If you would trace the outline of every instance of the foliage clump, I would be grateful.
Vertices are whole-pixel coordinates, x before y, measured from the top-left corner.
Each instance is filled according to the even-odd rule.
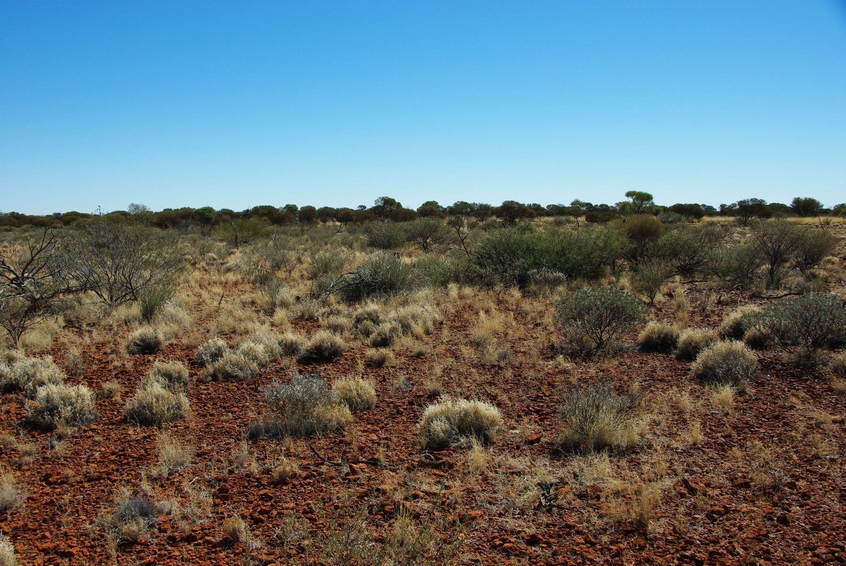
[[[635,395],[617,393],[610,382],[601,381],[588,385],[572,386],[566,391],[561,405],[560,416],[562,423],[559,444],[562,449],[589,452],[604,450],[626,450],[640,444],[643,426],[637,417],[640,399]]]
[[[445,398],[425,409],[418,425],[418,435],[423,446],[430,449],[442,449],[461,441],[474,439],[483,443],[492,443],[503,427],[503,419],[497,407],[486,402],[475,400]]]
[[[739,341],[721,341],[713,344],[700,352],[692,365],[693,374],[701,383],[719,385],[730,385],[734,387],[743,388],[749,380],[756,376],[758,369],[758,363],[757,356],[745,345]]]
[[[622,334],[631,329],[643,319],[643,305],[639,300],[622,290],[615,287],[600,287],[596,288],[583,288],[571,294],[562,296],[556,303],[556,318],[567,334],[589,353],[605,350]]]

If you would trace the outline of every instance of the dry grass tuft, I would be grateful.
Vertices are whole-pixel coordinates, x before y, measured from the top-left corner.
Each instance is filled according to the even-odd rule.
[[[203,367],[209,366],[221,360],[229,349],[225,341],[221,338],[215,337],[207,341],[198,348],[195,357],[197,364]]]
[[[371,409],[376,406],[377,398],[375,388],[372,382],[364,379],[351,377],[337,379],[332,385],[332,389],[337,396],[354,412]]]
[[[0,475],[0,513],[4,513],[21,506],[25,498],[24,492],[18,488],[15,480],[13,476],[9,471]]]
[[[141,384],[133,397],[127,402],[124,414],[125,419],[131,423],[142,425],[159,425],[185,418],[189,411],[189,405],[188,400],[184,393],[171,391],[160,381],[148,378]]]
[[[193,458],[194,450],[192,447],[183,444],[167,433],[161,433],[156,442],[156,446],[158,453],[158,462],[152,472],[158,477],[165,477],[188,466]]]
[[[0,390],[7,392],[15,392],[22,391],[27,397],[32,397],[39,387],[50,384],[59,384],[64,381],[65,375],[62,371],[53,361],[52,357],[48,356],[43,358],[23,357],[15,359],[10,366],[0,363]]]
[[[638,418],[639,396],[616,393],[610,382],[598,382],[590,385],[572,386],[565,393],[560,412],[563,427],[558,444],[564,449],[588,452],[603,450],[627,450],[640,444],[645,426],[644,420]]]
[[[27,420],[32,426],[48,430],[70,427],[78,427],[87,425],[94,421],[98,415],[96,410],[95,397],[92,391],[84,385],[71,386],[63,384],[50,384],[39,387],[36,391],[34,401],[27,406]]]
[[[655,352],[668,353],[676,349],[680,332],[676,326],[654,321],[650,321],[638,337],[638,345],[640,350],[644,352]]]
[[[299,357],[300,361],[304,363],[323,363],[328,362],[340,356],[346,349],[346,345],[344,341],[336,335],[326,331],[318,331],[308,341]]]
[[[13,543],[11,541],[7,536],[0,534],[0,566],[20,566],[21,563],[18,561]]]
[[[138,354],[145,355],[152,354],[160,350],[162,345],[162,337],[158,330],[149,326],[145,326],[137,329],[130,334],[127,341],[126,349],[129,354]]]
[[[179,360],[167,362],[158,361],[153,365],[148,374],[151,379],[159,380],[172,390],[186,389],[190,383],[189,371]]]
[[[747,330],[749,330],[749,320],[750,316],[761,312],[761,308],[756,305],[745,305],[729,313],[724,319],[719,328],[719,334],[721,338],[738,340],[742,339]]]
[[[689,328],[681,331],[677,342],[677,346],[675,354],[677,359],[688,361],[694,360],[700,352],[712,344],[718,341],[718,336],[716,332],[710,329],[700,328]]]
[[[491,404],[475,400],[442,398],[438,403],[427,406],[418,424],[418,435],[423,446],[430,449],[442,449],[465,440],[475,439],[485,444],[492,443],[504,426],[503,420],[498,408]]]
[[[396,361],[396,357],[392,351],[387,349],[371,349],[366,351],[365,356],[365,365],[372,368],[376,368],[389,367],[395,365]]]
[[[727,341],[713,344],[701,352],[692,365],[693,375],[700,381],[707,384],[730,385],[736,387],[743,388],[749,379],[753,378],[757,374],[758,366],[757,356],[740,341]]]

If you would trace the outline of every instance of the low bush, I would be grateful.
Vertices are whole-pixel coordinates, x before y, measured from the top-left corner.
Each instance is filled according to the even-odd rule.
[[[71,386],[59,383],[43,385],[36,390],[34,401],[27,406],[27,422],[33,426],[47,430],[65,427],[79,427],[88,425],[96,419],[98,415],[96,410],[95,397],[92,391],[84,385]]]
[[[372,382],[361,378],[345,377],[337,380],[332,384],[332,389],[339,399],[347,405],[351,411],[355,412],[370,409],[376,406],[377,398],[375,388]]]
[[[700,352],[692,365],[693,375],[704,384],[729,385],[742,389],[748,381],[756,376],[758,369],[758,363],[756,355],[740,341],[724,341],[715,343]]]
[[[734,310],[725,317],[719,328],[719,333],[721,338],[738,340],[742,339],[746,332],[753,326],[753,322],[756,314],[760,313],[761,309],[756,305],[746,305]]]
[[[842,379],[846,379],[846,352],[841,352],[832,359],[830,367],[834,375]]]
[[[13,475],[7,471],[0,474],[0,513],[4,513],[21,506],[25,498],[25,494],[17,485]],[[0,560],[0,566],[2,566],[2,562]]]
[[[371,225],[365,230],[367,245],[382,250],[392,250],[402,247],[406,242],[408,238],[404,225],[396,222],[379,222]]]
[[[694,360],[702,350],[719,340],[719,336],[714,330],[703,328],[688,328],[680,332],[675,353],[676,357],[681,360],[690,361]]]
[[[821,348],[838,348],[846,345],[846,307],[843,300],[834,294],[811,294],[787,298],[772,304],[754,319],[754,325],[768,332],[784,345],[801,347],[806,355],[811,355]]]
[[[182,419],[188,414],[189,408],[188,400],[184,393],[170,391],[161,381],[154,379],[147,379],[141,384],[133,397],[127,401],[124,413],[125,419],[131,423],[141,425],[157,425]]]
[[[146,495],[139,493],[133,494],[124,489],[118,496],[115,509],[111,515],[106,518],[105,525],[111,537],[118,542],[136,542],[144,538],[158,522],[159,509]]]
[[[340,401],[339,396],[331,389],[323,378],[316,376],[303,376],[296,373],[289,383],[275,381],[268,385],[264,393],[265,399],[273,411],[272,415],[252,424],[248,432],[248,437],[255,439],[285,436],[306,436],[331,432],[343,427],[353,419],[349,407]]]
[[[650,305],[652,305],[661,288],[672,273],[672,266],[667,262],[661,259],[646,259],[639,262],[636,266],[630,277],[632,289],[636,292],[644,297]]]
[[[229,349],[229,347],[223,339],[216,337],[209,340],[199,347],[195,355],[198,366],[205,367],[209,366],[221,360]]]
[[[368,350],[365,354],[365,365],[369,367],[376,368],[388,367],[394,365],[395,361],[395,355],[389,349],[374,349]]]
[[[0,534],[0,566],[20,566],[21,564],[18,560],[13,543],[7,536]]]
[[[499,411],[494,405],[482,401],[446,398],[426,407],[418,424],[418,433],[421,443],[425,448],[437,450],[445,448],[465,440],[476,440],[486,444],[494,441],[503,427],[503,420]]]
[[[643,423],[636,417],[640,399],[635,395],[618,394],[610,382],[599,382],[589,385],[573,386],[566,391],[561,405],[560,416],[563,425],[559,440],[560,448],[585,452],[603,450],[626,450],[640,444],[643,431]]]
[[[595,352],[607,349],[621,334],[631,329],[643,319],[643,306],[641,302],[624,291],[615,287],[601,287],[599,288],[583,288],[571,294],[562,296],[556,303],[556,318],[568,335],[581,343],[586,343],[589,352]]]
[[[403,334],[402,328],[397,324],[393,322],[385,322],[373,328],[373,331],[368,340],[370,346],[375,347],[388,347],[395,343]]]
[[[126,347],[128,353],[133,354],[152,354],[160,350],[162,343],[162,338],[158,331],[152,327],[141,327],[131,333],[129,336]]]
[[[415,285],[415,278],[412,268],[404,262],[399,256],[388,253],[378,253],[371,256],[355,270],[336,281],[335,289],[345,301],[356,302],[373,297],[384,297],[411,290]]]
[[[189,371],[180,361],[177,360],[168,362],[158,361],[153,365],[148,374],[150,378],[159,380],[172,390],[177,390],[186,388],[190,385]]]
[[[278,337],[278,343],[281,355],[284,356],[296,356],[300,355],[304,347],[305,339],[300,335],[288,332],[283,334]]]
[[[328,362],[340,356],[346,349],[346,345],[342,339],[336,335],[325,331],[319,331],[309,339],[299,357],[299,360],[304,363],[323,363]]]
[[[216,362],[207,368],[206,376],[211,379],[219,381],[226,380],[235,380],[244,381],[254,379],[261,373],[261,369],[255,361],[236,351],[228,351],[221,360]]]
[[[11,367],[0,363],[0,389],[4,392],[22,392],[29,397],[33,396],[39,387],[49,384],[61,384],[64,380],[65,374],[54,362],[49,355],[43,358],[27,357],[18,359],[12,362]]]
[[[658,352],[667,353],[672,352],[676,349],[678,342],[680,333],[677,327],[669,324],[651,321],[638,336],[638,345],[640,350],[644,352]]]

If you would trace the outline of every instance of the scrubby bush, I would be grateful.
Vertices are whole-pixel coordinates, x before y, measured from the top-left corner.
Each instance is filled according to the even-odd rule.
[[[24,500],[26,495],[17,485],[14,476],[9,472],[0,472],[0,514],[4,513],[13,509],[20,507]],[[0,566],[3,565],[2,560],[0,560]]]
[[[667,262],[661,259],[644,259],[636,265],[631,275],[631,286],[634,291],[646,298],[649,304],[652,305],[662,286],[672,273],[672,266]]]
[[[645,250],[645,255],[651,258],[662,260],[670,265],[674,273],[684,276],[690,276],[705,269],[710,261],[709,251],[719,242],[721,236],[710,229],[698,228],[696,229],[678,229],[667,232]]]
[[[255,360],[251,359],[236,351],[229,351],[224,354],[223,358],[208,367],[206,373],[207,377],[213,380],[237,380],[244,381],[254,379],[261,373],[261,369]]]
[[[158,361],[150,368],[149,377],[159,380],[169,388],[174,390],[187,388],[190,383],[189,374],[188,370],[180,361],[177,360],[168,362]]]
[[[29,397],[33,396],[38,387],[49,384],[61,384],[64,380],[66,374],[55,364],[49,355],[43,358],[27,357],[18,359],[12,362],[11,367],[0,363],[0,389],[4,392],[22,392]]]
[[[75,427],[86,426],[95,420],[98,416],[95,406],[95,400],[93,392],[84,385],[71,386],[59,383],[40,386],[36,391],[34,401],[27,406],[27,422],[36,427],[50,430],[62,427]]]
[[[798,250],[801,234],[803,229],[787,221],[781,220],[759,222],[754,226],[750,239],[751,245],[761,260],[765,271],[767,288],[777,288],[780,284],[788,265],[795,257]]]
[[[128,353],[133,354],[152,354],[158,351],[162,345],[162,338],[158,331],[152,327],[141,327],[131,333],[128,339],[126,347]]]
[[[407,242],[407,236],[404,225],[400,223],[390,222],[379,222],[368,226],[365,231],[368,246],[384,250],[393,250],[401,247]]]
[[[830,367],[834,375],[842,379],[846,379],[846,352],[841,352],[832,359]]]
[[[157,425],[182,419],[186,416],[189,410],[188,400],[184,393],[171,391],[161,381],[154,379],[146,379],[139,387],[133,397],[127,401],[124,413],[124,417],[128,422],[141,425]]]
[[[806,228],[798,233],[796,242],[795,259],[796,267],[804,273],[818,266],[822,261],[826,257],[832,253],[839,239],[828,232],[820,229]]]
[[[209,366],[221,360],[229,349],[229,347],[223,339],[215,337],[209,340],[199,347],[196,353],[195,357],[197,364],[203,367]]]
[[[664,227],[662,223],[656,216],[649,214],[635,214],[621,221],[621,227],[623,231],[633,245],[632,256],[635,260],[642,257],[649,244],[657,240],[664,233]]]
[[[719,329],[720,338],[738,340],[743,338],[745,334],[754,324],[755,317],[762,309],[756,305],[746,305],[734,310],[727,315],[722,322]]]
[[[273,415],[251,425],[247,435],[252,439],[271,438],[288,435],[295,436],[306,436],[331,432],[343,427],[352,420],[350,409],[328,385],[324,379],[318,376],[302,376],[296,373],[289,383],[274,381],[265,390],[264,395],[267,402],[273,411]]]
[[[379,348],[381,349],[374,349],[368,350],[365,354],[365,365],[374,368],[380,368],[394,365],[395,361],[395,356],[391,350]]]
[[[343,299],[349,302],[356,302],[372,297],[387,296],[410,290],[415,286],[414,275],[410,266],[403,262],[401,258],[393,254],[385,253],[379,253],[371,256],[356,269],[336,282],[335,288]]]
[[[742,288],[752,288],[759,279],[758,271],[762,264],[761,256],[753,246],[745,243],[728,246],[716,246],[709,251],[711,258],[709,262],[710,270],[716,276],[727,286]]]
[[[492,404],[475,400],[445,398],[426,407],[418,424],[418,434],[423,447],[430,449],[442,449],[462,441],[474,439],[483,443],[492,443],[503,428],[503,419],[498,409]]]
[[[651,321],[638,336],[638,345],[640,350],[644,352],[657,352],[668,353],[674,351],[677,345],[679,337],[679,331],[676,326],[655,321]]]
[[[157,524],[160,510],[145,494],[141,493],[132,494],[124,488],[119,495],[114,512],[104,521],[110,536],[116,541],[135,542],[145,537],[151,528]]]
[[[288,332],[283,334],[278,337],[278,342],[281,354],[284,356],[298,356],[302,352],[305,341],[305,339],[300,335]]]
[[[571,294],[562,296],[556,303],[556,317],[566,333],[577,340],[586,341],[589,352],[594,352],[606,349],[619,335],[635,326],[643,317],[643,306],[641,302],[624,291],[615,287],[601,287],[599,288],[583,288]]]
[[[324,363],[332,360],[340,356],[346,349],[346,345],[342,339],[336,335],[325,331],[317,331],[308,341],[299,357],[300,361],[304,363]]]
[[[846,345],[846,306],[843,299],[834,294],[810,294],[796,297],[790,297],[769,305],[767,309],[755,318],[754,324],[768,332],[784,345],[801,347],[808,356],[820,348],[837,348]]]
[[[714,330],[702,328],[689,328],[681,331],[679,335],[675,356],[681,360],[692,361],[698,356],[700,352],[720,339]]]
[[[757,356],[740,341],[724,341],[715,343],[701,351],[692,365],[693,375],[700,381],[707,384],[726,385],[743,388],[749,379],[754,378],[758,370]]]
[[[384,322],[373,329],[373,331],[369,339],[370,346],[375,347],[387,347],[392,345],[401,337],[403,332],[399,325],[393,322]]]
[[[560,414],[563,425],[559,441],[561,448],[586,452],[601,450],[627,450],[640,443],[643,430],[642,424],[637,417],[639,398],[633,395],[618,394],[611,383],[602,381],[588,385],[572,386],[565,393],[561,407]]]
[[[332,384],[332,389],[342,402],[344,402],[349,408],[353,412],[370,409],[376,406],[377,398],[375,388],[372,382],[361,378],[345,377],[337,380]]]

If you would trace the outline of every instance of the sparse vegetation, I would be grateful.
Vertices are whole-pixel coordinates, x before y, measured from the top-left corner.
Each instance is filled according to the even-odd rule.
[[[332,386],[332,390],[337,394],[341,401],[347,405],[351,411],[355,412],[374,408],[377,401],[376,392],[373,383],[369,381],[359,378],[347,377],[336,380]]]
[[[638,345],[641,351],[646,352],[658,352],[667,353],[672,352],[676,349],[679,339],[680,332],[677,327],[664,323],[651,321],[644,329],[638,337]]]
[[[624,332],[634,327],[643,317],[643,307],[639,301],[624,291],[614,287],[602,287],[600,288],[585,288],[561,297],[556,304],[556,317],[568,336],[587,346],[588,352],[598,352],[606,349]]]
[[[558,442],[563,449],[587,452],[606,450],[626,450],[637,446],[641,441],[643,430],[643,423],[638,419],[639,398],[634,395],[617,393],[609,382],[603,381],[587,385],[570,387],[566,392],[562,402],[560,413],[562,428]]]
[[[189,410],[188,400],[184,393],[171,391],[165,384],[156,379],[148,379],[141,383],[133,398],[128,400],[124,413],[125,419],[131,423],[141,425],[157,425],[182,419],[186,416]]]
[[[160,350],[162,343],[162,338],[158,330],[152,327],[142,327],[132,332],[127,341],[126,348],[128,353],[133,354],[153,354]]]
[[[729,385],[739,388],[745,387],[746,383],[757,375],[758,363],[756,355],[741,342],[737,341],[715,342],[700,352],[692,365],[693,376],[705,384]]]
[[[503,420],[498,409],[493,405],[479,400],[456,399],[444,398],[434,404],[427,406],[418,424],[418,433],[423,446],[430,449],[442,449],[464,440],[474,439],[485,444],[493,442],[503,428]]]
[[[29,404],[27,412],[27,421],[33,426],[50,430],[62,427],[80,427],[88,425],[96,419],[98,415],[95,406],[95,400],[93,392],[87,387],[83,385],[70,386],[60,383],[40,386],[36,391],[33,402]]]

